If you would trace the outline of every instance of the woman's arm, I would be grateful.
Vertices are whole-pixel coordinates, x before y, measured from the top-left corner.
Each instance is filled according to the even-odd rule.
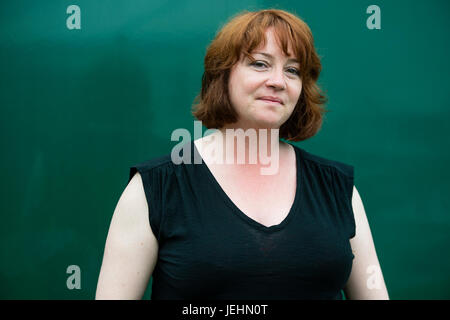
[[[355,257],[353,261],[352,270],[348,281],[344,289],[345,294],[347,299],[358,300],[389,300],[388,294],[376,252],[371,232],[362,201],[356,187],[353,188],[352,203],[356,227],[356,234],[354,238],[350,239],[350,243]]]
[[[122,194],[115,209],[111,222],[106,242],[103,259],[97,286],[96,299],[141,299],[145,291],[157,260],[158,244],[149,224],[148,207],[140,174],[136,173]]]

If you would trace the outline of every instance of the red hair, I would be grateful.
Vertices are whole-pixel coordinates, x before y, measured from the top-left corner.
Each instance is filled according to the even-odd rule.
[[[314,40],[310,29],[306,23],[296,16],[283,10],[270,9],[253,12],[245,11],[234,16],[218,33],[207,49],[204,61],[204,70],[201,91],[194,101],[192,114],[208,128],[220,128],[229,123],[233,123],[237,121],[238,116],[230,102],[228,91],[228,82],[231,68],[239,61],[242,54],[253,60],[249,54],[262,43],[265,44],[265,32],[269,27],[273,27],[284,54],[288,55],[288,44],[291,44],[295,55],[300,63],[300,75],[302,82],[302,91],[298,101],[290,117],[280,128],[279,137],[291,141],[302,141],[315,135],[319,130],[322,124],[323,114],[328,111],[323,106],[328,100],[317,84],[318,77],[321,71],[320,59],[314,47]]]

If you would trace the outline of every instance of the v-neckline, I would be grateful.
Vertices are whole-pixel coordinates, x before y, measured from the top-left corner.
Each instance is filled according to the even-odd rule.
[[[297,209],[301,200],[301,196],[303,192],[303,164],[301,150],[292,145],[295,152],[296,164],[296,189],[293,203],[288,213],[282,221],[278,224],[270,226],[267,226],[255,220],[243,212],[231,199],[226,193],[213,174],[200,154],[193,140],[191,142],[191,148],[198,158],[201,159],[200,167],[204,174],[210,181],[216,191],[223,200],[232,210],[238,216],[257,229],[267,232],[273,232],[282,229],[294,216],[298,210]]]

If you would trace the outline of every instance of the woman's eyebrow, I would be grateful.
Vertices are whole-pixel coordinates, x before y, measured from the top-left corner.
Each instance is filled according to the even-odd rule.
[[[267,57],[271,59],[275,58],[271,55],[272,54],[261,52],[256,52],[253,54],[259,54]],[[287,62],[294,62],[299,63],[299,61],[293,58],[291,58],[287,60],[289,61]]]

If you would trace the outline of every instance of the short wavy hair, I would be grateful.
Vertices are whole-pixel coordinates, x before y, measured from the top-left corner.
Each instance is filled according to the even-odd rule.
[[[300,75],[302,82],[302,91],[298,101],[291,115],[286,122],[280,126],[279,137],[289,141],[302,141],[314,136],[321,128],[324,114],[328,111],[323,105],[327,102],[327,98],[317,83],[322,68],[320,59],[314,47],[314,40],[310,29],[304,21],[295,15],[285,11],[276,9],[268,9],[254,12],[244,11],[234,16],[219,31],[207,49],[204,61],[204,70],[201,91],[196,97],[192,108],[192,115],[199,120],[208,128],[220,128],[227,124],[237,122],[238,114],[232,106],[229,98],[228,87],[229,76],[232,68],[240,59],[242,53],[252,61],[250,53],[262,43],[265,44],[265,32],[267,28],[273,27],[284,54],[288,55],[288,44],[291,44],[295,55],[300,63]]]

